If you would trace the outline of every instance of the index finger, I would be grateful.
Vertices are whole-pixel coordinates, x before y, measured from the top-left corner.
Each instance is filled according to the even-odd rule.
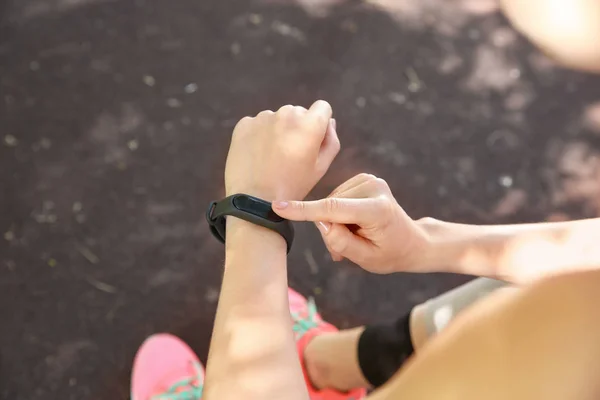
[[[374,198],[326,198],[321,200],[311,201],[294,201],[274,202],[272,208],[278,215],[289,220],[298,221],[310,221],[315,222],[320,221],[344,224],[354,224],[363,226],[373,222],[377,216],[380,203],[378,199]]]

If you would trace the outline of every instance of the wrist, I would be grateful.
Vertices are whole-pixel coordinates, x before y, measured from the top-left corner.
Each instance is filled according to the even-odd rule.
[[[287,244],[284,238],[278,233],[269,229],[241,219],[232,216],[228,216],[226,222],[226,254],[240,249],[245,254],[250,247],[261,251],[276,252],[282,251],[286,255],[287,248]]]
[[[237,194],[244,194],[259,198],[266,201],[272,202],[276,200],[303,200],[309,192],[307,191],[291,190],[286,188],[284,184],[279,184],[277,185],[267,185],[263,186],[259,185],[239,185],[226,187],[226,197]]]
[[[410,233],[407,235],[409,242],[405,243],[397,248],[397,252],[394,258],[399,262],[395,268],[395,272],[414,272],[418,273],[439,272],[440,270],[437,261],[442,258],[439,254],[440,253],[442,232],[444,229],[442,221],[427,217],[415,221],[411,220],[410,223],[412,225]],[[402,221],[405,225],[408,221]]]
[[[416,270],[426,272],[438,272],[457,273],[460,268],[460,258],[458,254],[461,241],[460,238],[460,233],[453,229],[452,224],[429,217],[417,220],[416,223],[420,229],[424,232],[425,242],[424,248],[418,261]]]
[[[285,190],[272,190],[268,188],[253,185],[247,186],[244,185],[230,188],[226,188],[226,197],[237,194],[244,194],[248,195],[267,201],[271,202],[275,200],[279,200],[288,199],[284,196],[286,196]]]
[[[502,235],[494,234],[490,232],[488,227],[482,226],[445,222],[428,217],[418,221],[428,235],[429,246],[423,262],[430,271],[462,274],[478,276],[497,277],[495,269],[496,265],[495,261],[498,244],[503,241]]]

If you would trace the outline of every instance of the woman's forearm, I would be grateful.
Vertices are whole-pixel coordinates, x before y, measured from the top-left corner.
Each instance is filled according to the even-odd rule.
[[[293,399],[304,400],[308,398],[292,332],[289,312],[287,288],[286,243],[278,234],[261,227],[230,217],[227,222],[227,236],[225,269],[208,362],[205,395],[207,400],[252,399]]]
[[[208,359],[204,398],[208,400],[236,400],[240,399],[263,400],[308,400],[308,394],[294,340],[292,320],[290,315],[287,285],[286,242],[279,234],[254,224],[229,216],[227,222],[225,269]],[[326,101],[318,100],[308,110],[301,106],[285,105],[275,112],[266,109],[253,117],[242,118],[234,129],[225,168],[225,195],[245,194],[270,202],[283,199],[303,199],[326,172],[340,149],[331,107]]]
[[[600,268],[600,248],[598,242],[600,235],[600,219],[594,219],[566,222],[508,225],[484,226],[457,224],[427,219],[418,222],[429,234],[431,242],[422,260],[423,268],[495,278],[517,283],[526,283],[554,274]]]

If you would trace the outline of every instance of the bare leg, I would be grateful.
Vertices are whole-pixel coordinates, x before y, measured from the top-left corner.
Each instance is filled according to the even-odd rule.
[[[314,338],[307,346],[304,354],[307,370],[314,386],[318,388],[334,388],[341,391],[348,390],[358,387],[370,387],[374,385],[366,378],[361,365],[359,351],[359,343],[366,329],[387,329],[387,326],[369,327],[364,326],[333,333],[323,334]],[[426,344],[428,340],[443,329],[460,313],[481,298],[498,289],[507,290],[516,290],[499,281],[483,278],[479,278],[413,308],[409,315],[401,318],[407,320],[407,335],[411,354],[413,348],[417,352]],[[396,368],[401,366],[402,359],[395,358],[391,361],[399,363]],[[398,348],[398,343],[392,343],[393,347],[387,346],[386,350],[390,348]],[[373,351],[382,351],[374,347]],[[395,325],[401,326],[395,321]]]
[[[342,391],[347,391],[354,388],[371,386],[364,377],[358,360],[358,343],[365,326],[332,333],[328,333],[317,336],[307,345],[304,355],[308,374],[314,386],[319,389],[332,388]]]
[[[596,400],[600,398],[600,381],[597,374],[600,369],[600,320],[597,309],[600,299],[600,270],[554,276],[523,287],[515,292],[496,292],[471,307],[463,313],[439,335],[434,338],[394,376],[383,386],[367,398],[374,400],[393,399],[529,400],[533,399],[556,400],[572,399],[585,400]]]
[[[600,48],[598,44],[600,40],[600,3],[596,0],[501,0],[503,11],[512,24],[535,44],[557,61],[568,67],[596,72],[600,72]]]

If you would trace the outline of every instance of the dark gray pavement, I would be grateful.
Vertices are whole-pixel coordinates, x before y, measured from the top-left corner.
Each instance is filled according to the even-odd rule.
[[[141,0],[0,0],[0,233],[0,399],[127,399],[128,375],[136,347],[152,332],[167,331],[181,335],[205,358],[220,283],[223,249],[210,236],[203,222],[204,205],[223,193],[222,174],[231,129],[240,117],[287,103],[307,105],[321,97],[333,104],[344,150],[313,194],[320,197],[357,172],[368,171],[386,179],[409,214],[476,223],[531,221],[598,215],[600,208],[600,78],[557,68],[508,27],[502,16],[478,2],[454,0],[293,1]],[[326,318],[343,327],[396,316],[416,304],[468,278],[442,275],[373,276],[355,267],[330,263],[314,227],[301,225],[291,259],[290,284],[305,294],[314,294]]]

